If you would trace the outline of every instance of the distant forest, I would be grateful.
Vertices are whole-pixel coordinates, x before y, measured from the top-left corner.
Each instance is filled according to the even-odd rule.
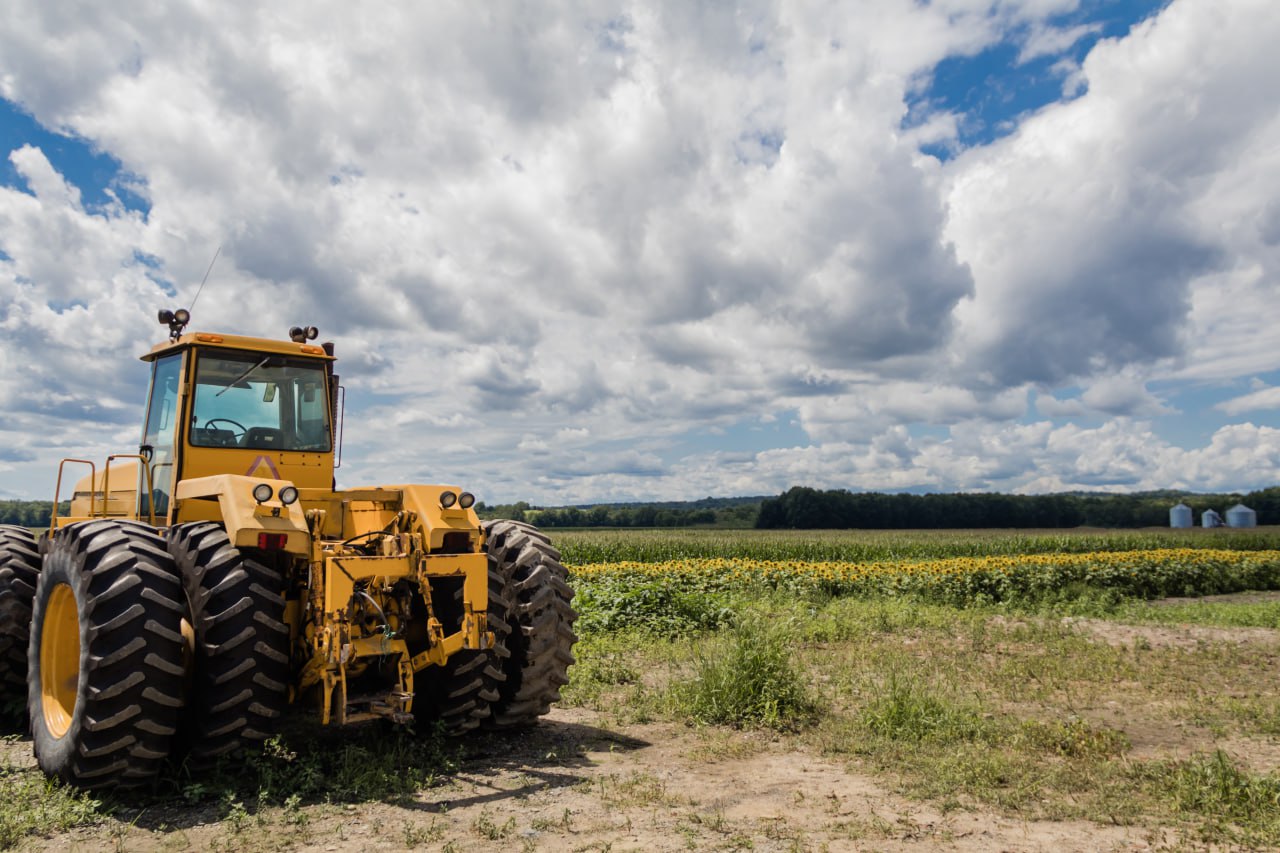
[[[1128,494],[1073,493],[1030,496],[986,493],[914,494],[857,493],[844,490],[820,490],[797,486],[776,497],[705,498],[693,501],[538,507],[525,502],[489,506],[482,502],[475,505],[481,517],[522,520],[548,528],[604,527],[672,528],[693,527],[808,529],[1068,528],[1082,526],[1113,528],[1168,526],[1170,508],[1180,501],[1191,507],[1198,526],[1202,511],[1212,508],[1221,513],[1240,502],[1256,511],[1259,525],[1280,525],[1280,486],[1244,494],[1192,494],[1171,491]],[[49,524],[50,501],[0,501],[0,523],[39,527]],[[70,507],[64,502],[60,512],[66,513]]]
[[[1192,508],[1197,525],[1203,511],[1213,508],[1222,514],[1239,502],[1256,511],[1258,525],[1280,524],[1280,486],[1245,494],[1189,494],[1177,492],[1150,492],[1124,495],[1090,494],[1019,495],[978,493],[912,495],[908,494],[854,493],[845,490],[823,491],[796,486],[778,497],[762,501],[755,526],[762,528],[825,529],[836,528],[897,529],[982,528],[1066,528],[1082,526],[1112,528],[1169,526],[1169,509],[1180,501]]]
[[[777,497],[711,498],[690,502],[611,504],[542,508],[524,502],[494,506],[476,505],[483,517],[523,520],[544,527],[675,527],[704,526],[790,529],[1068,528],[1082,526],[1116,528],[1168,526],[1170,508],[1181,501],[1191,507],[1198,525],[1202,511],[1212,508],[1225,515],[1226,510],[1240,502],[1256,511],[1259,525],[1280,525],[1280,486],[1244,494],[1193,494],[1172,491],[1125,494],[1074,493],[1045,495],[1017,495],[988,493],[892,494],[794,487]]]
[[[706,498],[694,501],[589,505],[545,508],[533,506],[526,502],[489,506],[481,502],[476,505],[477,512],[485,519],[503,518],[523,521],[549,528],[584,527],[672,527],[711,526],[731,528],[750,528],[755,526],[760,507],[766,496],[730,498]]]
[[[47,526],[50,520],[51,500],[38,501],[0,500],[0,524],[10,524],[31,527],[40,527]],[[65,501],[60,505],[60,513],[64,514],[69,512],[70,503]]]

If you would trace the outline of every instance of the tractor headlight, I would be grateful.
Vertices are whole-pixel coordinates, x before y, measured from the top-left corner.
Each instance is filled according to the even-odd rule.
[[[268,483],[261,483],[254,487],[252,494],[255,500],[260,504],[270,500],[273,494],[273,489]]]
[[[284,486],[279,492],[278,496],[282,504],[287,506],[293,504],[298,500],[299,494],[298,489],[293,486]]]
[[[471,493],[463,491],[460,495],[458,501],[459,508],[467,509],[473,506],[475,502],[475,496]]]
[[[451,491],[444,491],[440,497],[440,504],[443,509],[448,509],[454,506],[458,501],[458,495]]]

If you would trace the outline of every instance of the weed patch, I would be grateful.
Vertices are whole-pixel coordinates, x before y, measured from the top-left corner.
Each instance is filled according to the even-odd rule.
[[[1199,755],[1186,760],[1157,762],[1135,765],[1131,773],[1136,781],[1155,797],[1164,802],[1174,814],[1201,823],[1202,833],[1214,838],[1224,835],[1242,843],[1280,843],[1280,778],[1273,774],[1255,775],[1239,768],[1230,756],[1218,749],[1210,755]]]
[[[110,812],[110,807],[88,795],[46,778],[37,770],[6,766],[0,768],[0,789],[3,799],[0,809],[0,849],[9,849],[16,846],[26,837],[32,835],[45,835],[99,822]]]
[[[795,632],[788,624],[772,624],[754,612],[744,617],[723,640],[716,641],[695,659],[695,672],[691,679],[676,684],[672,691],[677,705],[693,721],[709,724],[725,724],[740,727],[760,726],[777,729],[795,729],[813,720],[818,715],[819,705],[809,688],[805,677],[792,660]]]
[[[912,679],[901,677],[894,671],[881,691],[861,711],[861,722],[871,734],[892,740],[941,744],[953,744],[977,740],[990,736],[990,728],[976,708],[940,697]]]

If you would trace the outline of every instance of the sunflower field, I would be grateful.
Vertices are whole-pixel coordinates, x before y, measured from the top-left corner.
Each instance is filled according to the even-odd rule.
[[[744,598],[779,594],[813,601],[838,597],[906,599],[962,607],[1011,603],[1019,605],[1091,595],[1120,599],[1150,599],[1280,589],[1280,550],[1273,534],[1257,532],[1247,539],[1217,539],[1225,547],[1208,547],[1214,540],[1201,539],[1193,546],[1156,535],[1145,540],[1072,537],[1059,542],[1060,550],[1045,550],[1046,540],[981,537],[961,541],[933,537],[902,541],[896,549],[888,537],[870,541],[801,539],[765,541],[764,556],[753,556],[740,540],[724,550],[733,556],[681,556],[666,560],[654,552],[659,540],[643,544],[642,559],[572,561],[573,549],[598,555],[595,543],[579,541],[565,549],[585,630],[611,630],[630,628],[677,634],[716,629],[730,623]],[[846,552],[871,555],[870,559],[777,559],[770,555],[800,549],[825,549],[828,557],[842,546]],[[1043,546],[1020,553],[1010,546]],[[707,540],[694,541],[700,547],[683,549],[698,553]],[[1104,548],[1081,550],[1091,540]],[[972,553],[947,557],[949,550]],[[894,558],[895,551],[912,555]],[[1123,550],[1108,548],[1131,543]]]

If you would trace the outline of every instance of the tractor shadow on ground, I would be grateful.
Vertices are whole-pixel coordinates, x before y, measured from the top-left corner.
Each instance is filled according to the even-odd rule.
[[[279,756],[250,756],[241,764],[230,763],[206,774],[192,774],[179,767],[150,797],[122,794],[109,797],[113,819],[150,831],[171,832],[232,818],[234,814],[252,815],[292,798],[294,805],[384,803],[415,811],[435,812],[522,797],[581,784],[585,777],[581,771],[594,765],[589,752],[628,752],[645,748],[651,743],[596,726],[545,719],[532,728],[515,732],[479,733],[455,739],[415,738],[389,726],[371,725],[360,731],[338,731],[299,721],[287,726],[283,741],[289,746],[288,779],[262,769],[267,766],[281,767]],[[346,792],[341,774],[353,761],[369,764],[370,778],[403,776],[412,771],[439,766],[430,782],[412,791],[374,781]],[[273,795],[264,802],[258,795],[266,781]],[[454,797],[443,794],[461,789],[474,791]],[[328,779],[339,784],[330,789]]]
[[[630,752],[650,747],[650,742],[594,726],[560,721],[544,720],[533,728],[518,732],[485,734],[469,743],[461,766],[450,781],[470,783],[475,788],[489,788],[488,792],[439,799],[435,802],[414,802],[406,804],[406,808],[435,812],[528,797],[536,793],[574,786],[584,782],[584,775],[575,771],[592,767],[596,764],[588,755],[592,752]],[[515,778],[522,784],[510,785]]]

